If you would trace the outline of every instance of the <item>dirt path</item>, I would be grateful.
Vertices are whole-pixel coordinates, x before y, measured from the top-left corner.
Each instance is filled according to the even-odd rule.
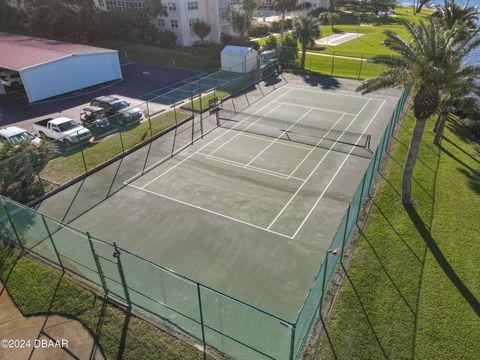
[[[105,359],[100,349],[86,328],[78,321],[56,315],[42,316],[23,316],[14,303],[3,284],[0,282],[0,359],[18,360],[31,359],[39,360],[82,359],[88,360],[93,359]]]

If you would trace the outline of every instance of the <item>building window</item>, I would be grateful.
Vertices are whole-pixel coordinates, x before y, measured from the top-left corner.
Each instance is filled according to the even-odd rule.
[[[157,21],[157,27],[160,28],[164,28],[165,26],[165,19],[161,18],[158,18]]]
[[[196,18],[191,18],[193,19],[189,19],[189,27],[191,27],[196,23],[200,21],[200,19]]]
[[[169,2],[168,5],[168,10],[172,11],[176,11],[176,3],[173,2]]]
[[[188,2],[187,6],[188,8],[188,10],[198,10],[198,1],[194,1],[192,2]]]
[[[172,28],[178,28],[178,20],[170,20],[171,29]]]

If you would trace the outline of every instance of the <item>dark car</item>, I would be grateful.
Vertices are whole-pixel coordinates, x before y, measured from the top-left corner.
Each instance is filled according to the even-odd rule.
[[[136,107],[131,108],[129,103],[116,97],[110,96],[104,96],[93,99],[89,105],[103,109],[110,123],[115,126],[119,126],[124,127],[141,121],[143,114],[142,110]]]
[[[102,132],[107,131],[110,127],[110,123],[106,117],[104,109],[99,107],[94,106],[90,106],[89,108],[84,108],[82,113],[80,114],[80,118],[83,126],[87,127],[91,130],[98,132]]]

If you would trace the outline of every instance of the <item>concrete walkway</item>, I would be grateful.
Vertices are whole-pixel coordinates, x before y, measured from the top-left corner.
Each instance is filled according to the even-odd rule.
[[[31,359],[39,360],[82,359],[88,360],[95,359],[104,359],[100,349],[90,334],[80,322],[57,315],[43,316],[23,316],[10,297],[4,285],[0,282],[0,359],[18,360]]]

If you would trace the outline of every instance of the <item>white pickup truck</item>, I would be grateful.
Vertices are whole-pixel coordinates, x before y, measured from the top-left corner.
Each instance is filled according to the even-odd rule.
[[[92,137],[92,133],[81,125],[77,124],[74,120],[66,117],[61,117],[57,118],[49,118],[33,123],[33,129],[43,138],[48,138],[60,141],[66,146],[70,146],[86,142]]]

